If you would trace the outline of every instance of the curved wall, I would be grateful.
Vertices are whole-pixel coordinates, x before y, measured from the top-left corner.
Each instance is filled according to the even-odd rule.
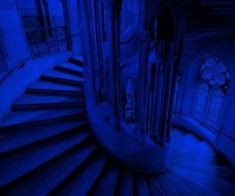
[[[175,123],[195,132],[210,142],[217,150],[221,152],[235,165],[235,158],[231,155],[235,154],[235,114],[234,110],[235,104],[234,102],[235,98],[235,58],[234,53],[235,47],[235,43],[233,35],[217,35],[206,37],[195,38],[190,37],[185,41],[183,57],[181,63],[181,71],[182,75],[178,85],[179,90],[177,95],[177,99],[175,107],[175,113],[178,118],[175,118]],[[209,112],[199,120],[197,115],[193,111],[196,90],[200,81],[200,77],[201,65],[193,62],[200,57],[206,55],[211,55],[215,56],[223,62],[227,69],[230,76],[230,80],[225,94],[223,98],[223,101],[216,126],[211,126],[208,123],[208,116]],[[213,100],[208,96],[206,102],[210,104]],[[182,121],[182,116],[185,119]]]

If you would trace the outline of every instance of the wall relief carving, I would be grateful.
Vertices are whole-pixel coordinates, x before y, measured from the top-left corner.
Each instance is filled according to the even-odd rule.
[[[230,76],[224,64],[215,57],[208,57],[210,58],[206,58],[204,64],[202,65],[201,72],[201,79],[209,85],[215,87],[222,87],[227,86],[229,82]]]

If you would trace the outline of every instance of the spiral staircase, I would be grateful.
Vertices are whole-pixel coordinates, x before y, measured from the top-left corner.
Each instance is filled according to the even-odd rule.
[[[85,100],[83,90],[83,64],[81,60],[73,57],[66,62],[54,66],[54,69],[42,75],[39,81],[28,88],[23,96],[13,104],[12,109],[1,124],[0,139],[0,195],[7,196],[13,196],[76,195],[137,195],[141,196],[154,195],[231,195],[235,195],[235,170],[205,142],[191,134],[177,129],[172,130],[172,138],[167,171],[161,174],[148,174],[133,170],[115,158],[99,145],[90,128],[86,115]]]

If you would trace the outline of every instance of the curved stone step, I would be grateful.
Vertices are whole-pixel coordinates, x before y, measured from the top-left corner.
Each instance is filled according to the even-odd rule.
[[[56,66],[60,66],[64,68],[67,68],[73,70],[77,72],[83,73],[83,66],[77,66],[76,64],[72,63],[71,63],[67,61],[68,62],[62,62],[56,65],[55,66],[54,68],[56,69]]]
[[[146,180],[144,175],[142,175],[138,173],[139,174],[135,174],[134,185],[134,195],[139,196],[150,196],[149,188]]]
[[[83,101],[76,101],[72,102],[68,102],[52,103],[45,103],[27,104],[13,104],[12,107],[12,111],[18,111],[39,110],[45,110],[56,109],[79,108],[84,107],[86,103]]]
[[[50,124],[43,125],[39,125],[35,127],[31,128],[24,128],[26,127],[16,129],[12,131],[7,131],[6,133],[2,133],[0,139],[0,154],[15,150],[24,147],[26,147],[34,143],[38,142],[55,137],[59,135],[64,135],[64,134],[74,130],[81,130],[88,129],[88,125],[86,119],[78,121],[77,118],[73,118],[59,122],[56,123],[56,126],[54,123]],[[29,130],[34,130],[32,131]]]
[[[186,132],[179,130],[181,129],[173,128],[171,132],[171,138],[175,138],[174,139],[173,141],[181,138],[187,135],[187,133],[184,133]]]
[[[172,196],[172,195],[176,196],[180,196],[180,194],[178,194],[178,192],[174,189],[172,185],[170,184],[169,183],[164,176],[165,175],[160,175],[154,178],[152,178],[153,183],[157,183],[156,184],[158,183],[161,188],[162,192],[165,196]]]
[[[74,81],[80,82],[84,82],[84,80],[83,76],[79,76],[64,72],[63,72],[59,70],[55,69],[55,66],[54,69],[47,72],[41,75],[44,76],[48,76],[57,78],[62,79]]]
[[[88,194],[97,180],[107,164],[108,158],[106,155],[97,155],[98,151],[95,156],[86,163],[82,168],[77,168],[79,169],[72,174],[65,182],[52,192],[51,191],[51,195],[55,195],[62,196],[66,195],[67,196],[75,196],[79,195],[83,196],[88,195]]]
[[[186,163],[191,163],[202,162],[214,165],[218,165],[225,164],[214,154],[205,154],[191,153],[188,153],[184,154],[176,155],[172,156],[171,154],[168,159],[169,161],[175,163],[173,162],[178,161]]]
[[[47,195],[51,192],[58,186],[67,178],[75,172],[77,168],[84,164],[91,155],[95,151],[96,147],[91,144],[91,145],[79,148],[76,148],[60,157],[54,161],[49,164],[34,171],[29,175],[25,178],[18,181],[13,185],[6,187],[2,192],[3,195]]]
[[[179,138],[180,139],[176,138],[172,138],[171,140],[172,144],[171,142],[171,148],[174,149],[175,152],[184,150],[191,149],[194,147],[200,146],[198,144],[199,140],[194,136],[191,134],[187,134],[185,135],[184,136]]]
[[[84,83],[83,81],[79,81],[75,80],[62,78],[54,76],[46,75],[42,75],[40,78],[41,81],[43,81],[55,83],[66,85],[75,86],[81,87],[85,84]]]
[[[120,166],[111,161],[109,163],[102,172],[95,184],[89,192],[89,195],[99,196],[102,195],[114,195],[118,181],[119,174],[120,170]]]
[[[134,186],[133,182],[134,182],[133,178],[133,174],[131,170],[127,168],[124,168],[120,170],[119,178],[117,187],[116,192],[117,195],[124,195],[122,196],[127,195],[134,195]]]
[[[210,155],[214,155],[215,153],[211,146],[205,142],[198,141],[196,144],[195,140],[193,143],[191,140],[192,136],[193,137],[191,134],[191,137],[187,137],[186,139],[188,140],[186,143],[183,139],[185,139],[185,138],[183,138],[179,140],[177,138],[176,142],[180,143],[178,145],[182,142],[182,146],[180,146],[176,147],[175,145],[171,145],[170,148],[169,156],[180,156],[190,154],[202,154],[210,156]]]
[[[187,187],[191,190],[192,190],[193,193],[197,195],[209,195],[218,196],[220,195],[216,193],[216,192],[212,190],[207,187],[202,186],[199,182],[195,182],[188,178],[184,177],[184,176],[173,169],[169,169],[168,171],[172,177],[174,176],[176,178],[182,183],[183,183],[183,185]]]
[[[84,96],[84,93],[80,91],[76,90],[78,89],[72,90],[62,90],[52,89],[46,88],[48,89],[38,87],[36,87],[31,88],[27,88],[25,93],[31,95],[42,95],[47,96],[45,95],[54,96],[64,96],[75,97],[79,97]]]
[[[31,172],[40,166],[46,163],[59,156],[61,156],[66,152],[75,146],[78,147],[78,145],[87,140],[89,135],[87,132],[78,132],[80,133],[69,135],[63,139],[55,137],[53,140],[47,141],[33,148],[28,148],[23,151],[16,153],[14,152],[7,155],[1,156],[0,169],[0,187],[6,185]]]
[[[149,189],[150,196],[151,194],[152,196],[155,195],[164,196],[164,193],[158,182],[159,181],[154,181],[154,179],[153,181],[154,177],[148,177],[147,180],[148,185]]]
[[[60,96],[52,95],[54,96],[48,95],[43,95],[29,94],[25,94],[14,103],[15,104],[42,104],[47,103],[45,104],[54,103],[61,103],[65,102],[70,103],[68,102],[84,101],[84,96],[82,95],[79,97],[64,96]]]
[[[80,58],[72,57],[71,56],[68,60],[69,63],[71,63],[75,64],[79,66],[83,66],[84,63],[83,62]]]
[[[214,177],[206,175],[206,174],[199,173],[195,171],[191,170],[190,171],[180,167],[174,166],[174,170],[179,173],[186,178],[191,180],[199,184],[203,187],[208,188],[215,191],[216,192],[223,195],[234,195],[235,193],[235,187],[233,183],[229,182],[227,182],[219,178]]]
[[[11,130],[19,128],[36,126],[51,123],[56,123],[61,121],[70,119],[72,118],[83,119],[86,117],[85,110],[83,109],[62,109],[55,111],[56,110],[52,110],[26,111],[20,111],[10,112],[5,118],[3,122],[0,127],[1,127],[1,131],[0,132],[8,130]]]
[[[69,91],[76,91],[85,93],[83,91],[83,88],[84,90],[83,86],[76,86],[68,85],[61,83],[56,83],[52,81],[42,81],[40,80],[38,81],[29,87],[30,88],[37,89],[52,90]]]
[[[196,191],[194,191],[194,187],[189,187],[184,184],[178,177],[178,176],[173,173],[169,171],[168,171],[161,177],[163,177],[165,181],[167,181],[168,184],[174,188],[174,189],[177,193],[177,195],[184,196],[197,196]],[[196,186],[195,184],[194,186]]]
[[[83,71],[75,68],[73,67],[77,67],[80,68],[77,66],[73,66],[73,64],[65,65],[67,64],[63,64],[61,65],[56,65],[54,68],[55,70],[66,73],[81,77],[83,77]]]
[[[219,178],[225,181],[231,182],[235,184],[235,169],[231,168],[227,166],[214,165],[210,164],[204,165],[206,164],[198,163],[192,163],[188,164],[181,162],[176,162],[173,164],[172,162],[173,167],[176,166],[187,170],[192,171],[210,176],[212,177]]]

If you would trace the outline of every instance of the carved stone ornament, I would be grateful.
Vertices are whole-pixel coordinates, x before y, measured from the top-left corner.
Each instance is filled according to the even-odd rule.
[[[201,73],[201,79],[203,80],[211,86],[216,87],[220,87],[225,86],[228,84],[230,77],[230,76],[224,64],[215,57],[208,57],[210,58],[206,58],[203,65],[202,64]]]

